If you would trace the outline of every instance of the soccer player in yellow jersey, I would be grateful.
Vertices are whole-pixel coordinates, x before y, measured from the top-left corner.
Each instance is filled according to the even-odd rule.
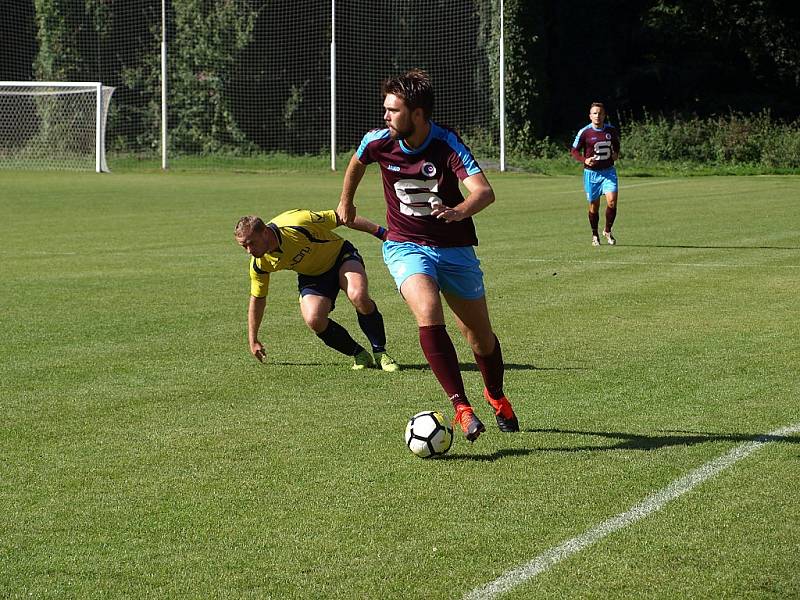
[[[331,231],[341,224],[334,210],[316,212],[297,209],[282,213],[267,223],[257,216],[245,216],[240,219],[235,228],[235,239],[250,255],[250,298],[248,310],[248,341],[251,353],[262,363],[266,355],[264,346],[259,339],[259,332],[265,309],[271,273],[283,270],[297,271],[301,313],[306,324],[326,345],[354,359],[353,370],[377,366],[385,371],[397,371],[400,367],[386,351],[386,335],[382,316],[368,292],[368,282],[363,260],[353,244]],[[345,291],[356,311],[359,325],[371,344],[372,354],[357,343],[343,327],[329,318],[340,289]],[[350,228],[370,233],[383,240],[386,235],[386,229],[360,217]]]

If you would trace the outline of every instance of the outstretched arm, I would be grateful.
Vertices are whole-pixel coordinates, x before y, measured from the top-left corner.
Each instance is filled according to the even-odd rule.
[[[250,296],[248,311],[248,341],[251,353],[257,359],[263,363],[266,355],[264,347],[258,338],[259,331],[265,309],[266,302],[266,298],[260,297]]]
[[[388,233],[387,229],[361,216],[355,216],[352,222],[346,226],[355,230],[356,230],[368,233],[380,239],[385,241]],[[337,221],[338,225],[344,224],[337,213]]]
[[[356,216],[356,208],[354,203],[354,199],[357,188],[366,171],[366,165],[360,162],[354,153],[346,170],[344,178],[342,191],[339,204],[336,210],[337,215],[341,223],[350,226],[353,222]]]

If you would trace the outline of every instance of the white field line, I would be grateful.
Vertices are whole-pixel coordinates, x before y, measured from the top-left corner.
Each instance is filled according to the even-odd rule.
[[[55,252],[37,251],[23,252],[21,253],[9,251],[0,251],[0,256],[4,256],[14,258],[46,257],[76,256],[78,252]]]
[[[800,422],[760,436],[751,441],[741,444],[722,456],[703,465],[646,498],[640,503],[581,534],[549,549],[532,560],[507,572],[493,581],[464,595],[465,600],[489,600],[507,592],[546,571],[561,561],[615,532],[628,526],[661,509],[669,502],[677,498],[740,461],[770,442],[800,432]]]

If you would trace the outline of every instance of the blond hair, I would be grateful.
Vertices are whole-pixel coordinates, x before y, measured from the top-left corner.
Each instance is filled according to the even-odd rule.
[[[240,218],[235,227],[235,237],[238,239],[244,239],[253,233],[257,233],[264,230],[266,226],[264,222],[260,217],[253,215],[245,216]]]

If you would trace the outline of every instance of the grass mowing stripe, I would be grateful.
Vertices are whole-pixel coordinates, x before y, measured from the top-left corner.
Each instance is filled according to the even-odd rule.
[[[673,184],[681,182],[679,179],[667,179],[665,180],[651,181],[643,183],[631,184],[620,184],[619,187],[622,190],[656,185]],[[570,194],[568,195],[576,194],[576,192],[572,190],[565,190],[563,191],[557,191],[552,193],[557,194]],[[577,193],[579,194],[582,190],[582,188],[580,188]]]
[[[459,442],[442,461],[420,462],[405,449],[401,435],[408,417],[421,409],[450,407],[420,351],[417,328],[382,261],[380,244],[368,234],[346,231],[367,261],[371,289],[385,319],[392,353],[409,368],[394,374],[360,373],[309,333],[297,307],[296,278],[289,273],[275,275],[263,327],[270,364],[258,365],[247,347],[247,258],[231,236],[241,214],[271,215],[300,206],[333,209],[341,191],[341,174],[235,174],[201,173],[3,175],[0,222],[0,597],[71,598],[367,598],[458,598],[626,510],[682,476],[780,424],[796,422],[800,356],[800,233],[794,225],[800,178],[686,178],[669,185],[624,176],[617,247],[591,249],[579,177],[490,176],[499,201],[476,218],[493,322],[507,359],[506,382],[525,429],[517,436],[500,435],[493,426],[475,446]],[[785,549],[800,547],[800,455],[786,447],[800,442],[796,435],[764,450],[631,527],[624,528],[514,589],[504,598],[800,597],[800,556]],[[378,222],[386,219],[379,171],[371,170],[362,183],[358,212]],[[479,393],[484,384],[468,345],[449,321],[468,390]],[[353,310],[342,295],[333,316],[364,342]],[[30,223],[52,223],[44,235],[32,235]],[[746,213],[747,225],[723,216]]]
[[[642,266],[670,267],[681,267],[724,268],[729,268],[733,269],[744,268],[756,268],[795,269],[800,268],[800,265],[779,265],[763,263],[736,264],[718,263],[680,263],[657,261],[628,261],[612,260],[557,259],[541,259],[525,257],[520,257],[512,260],[520,262],[557,263],[603,265],[619,265]]]
[[[471,591],[465,596],[465,600],[487,600],[498,597],[549,569],[561,561],[590,546],[614,532],[624,528],[663,508],[669,502],[692,490],[696,486],[710,479],[761,448],[767,443],[780,440],[800,431],[800,422],[757,437],[751,441],[740,444],[724,455],[697,468],[658,491],[630,509],[603,522],[588,531],[546,551],[527,563],[508,572],[486,585]]]

